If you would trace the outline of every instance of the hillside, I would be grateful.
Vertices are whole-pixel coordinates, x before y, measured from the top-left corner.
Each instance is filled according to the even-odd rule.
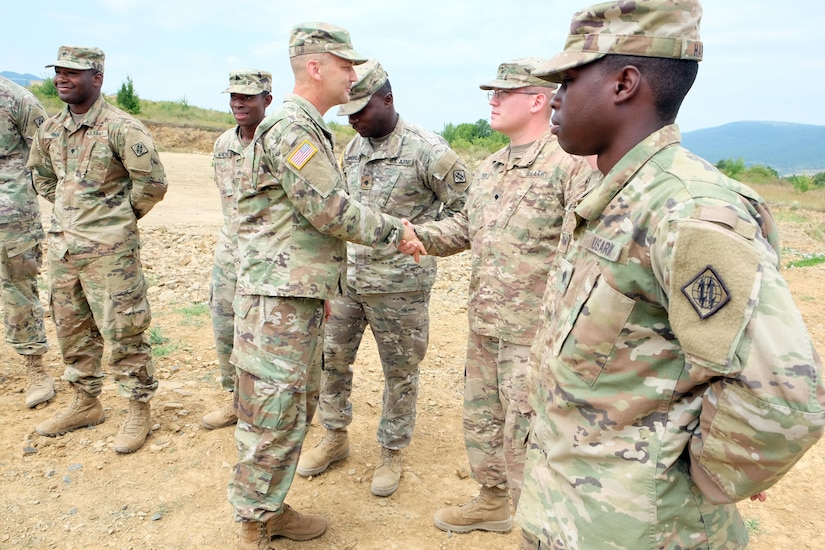
[[[811,173],[825,171],[825,126],[777,122],[744,121],[683,133],[683,144],[693,152],[714,164],[723,159],[743,159],[747,167],[756,164],[768,165],[778,171],[780,175]]]

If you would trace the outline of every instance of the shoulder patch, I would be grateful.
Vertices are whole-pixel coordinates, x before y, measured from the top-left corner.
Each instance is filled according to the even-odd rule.
[[[141,142],[137,142],[130,147],[136,156],[137,157],[141,157],[149,152],[148,148]]]
[[[682,292],[696,312],[700,319],[704,320],[716,313],[730,301],[730,293],[724,281],[711,265],[708,265],[692,279],[680,288]]]
[[[35,119],[35,124],[38,128],[42,125],[45,120],[45,117],[41,116]]]
[[[287,160],[291,164],[297,169],[300,170],[318,150],[318,149],[307,140],[304,140],[289,156]]]
[[[464,170],[454,170],[453,173],[453,182],[456,184],[462,184],[466,183],[466,174]]]

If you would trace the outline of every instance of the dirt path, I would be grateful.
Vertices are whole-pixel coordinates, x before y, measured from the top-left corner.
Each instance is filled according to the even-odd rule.
[[[162,153],[170,180],[169,194],[141,223],[145,245],[142,253],[150,282],[155,331],[168,341],[160,346],[166,354],[155,360],[160,387],[153,405],[154,429],[144,449],[132,455],[118,456],[111,450],[113,438],[126,413],[126,404],[109,380],[102,398],[108,415],[105,423],[53,439],[36,436],[32,428],[70,400],[66,382],[58,382],[58,395],[52,404],[28,411],[23,404],[24,379],[16,356],[7,345],[0,347],[0,548],[233,549],[236,531],[225,495],[229,472],[235,458],[232,430],[206,431],[200,425],[200,417],[222,398],[206,302],[212,248],[221,218],[208,155]],[[461,435],[461,398],[466,326],[467,256],[461,255],[441,261],[431,306],[432,328],[428,354],[422,365],[418,420],[412,445],[405,453],[401,488],[391,498],[374,498],[368,488],[379,450],[374,436],[381,404],[382,374],[372,338],[365,338],[356,366],[351,456],[315,479],[296,478],[287,501],[298,509],[325,514],[330,528],[320,540],[298,543],[282,540],[278,548],[310,550],[369,550],[388,549],[461,550],[518,548],[518,531],[505,535],[478,533],[451,536],[434,528],[431,514],[442,505],[461,502],[478,491],[470,477]],[[777,487],[770,491],[767,503],[741,503],[740,508],[752,529],[752,549],[825,549],[825,481],[817,475],[825,460],[825,442],[808,454]],[[787,278],[820,349],[825,341],[825,319],[819,305],[825,297],[825,266],[786,271]],[[821,243],[810,237],[824,216],[778,209],[787,259],[802,252],[823,252]],[[49,320],[52,349],[47,356],[50,371],[57,377],[63,371]],[[307,441],[313,445],[323,430],[314,424]]]

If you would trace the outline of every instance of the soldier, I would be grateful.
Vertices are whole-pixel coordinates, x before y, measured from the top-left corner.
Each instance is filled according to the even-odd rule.
[[[234,333],[234,313],[232,307],[237,281],[236,269],[239,262],[237,243],[238,212],[236,203],[240,176],[244,161],[243,151],[252,141],[256,128],[265,116],[265,111],[272,101],[271,88],[272,76],[269,72],[254,70],[241,70],[230,72],[229,86],[224,92],[230,94],[230,108],[237,123],[236,127],[226,131],[216,140],[213,153],[214,178],[220,195],[224,222],[219,235],[215,250],[210,289],[210,307],[213,330],[221,375],[221,386],[229,392],[234,392],[236,379],[234,366],[230,362]],[[229,426],[238,422],[231,397],[221,407],[203,416],[202,425],[208,429],[217,429]]]
[[[386,246],[416,237],[400,220],[371,210],[348,197],[344,190],[344,183],[333,148],[333,137],[321,116],[333,106],[349,102],[349,92],[356,77],[353,66],[367,60],[354,50],[346,29],[325,23],[304,23],[291,29],[288,52],[295,79],[293,94],[286,97],[281,107],[260,122],[243,174],[250,176],[240,182],[238,242],[240,259],[235,304],[235,337],[231,359],[237,372],[236,411],[238,419],[235,435],[239,455],[229,483],[228,496],[240,525],[240,549],[269,549],[271,539],[280,536],[295,540],[307,540],[324,534],[327,522],[321,515],[300,514],[284,502],[295,472],[303,440],[317,405],[322,356],[325,301],[340,293],[346,282],[346,239],[363,244]]]
[[[54,204],[47,242],[51,312],[65,366],[64,376],[76,394],[69,406],[35,428],[40,435],[57,436],[78,428],[103,423],[105,416],[99,397],[103,383],[101,361],[105,344],[120,394],[130,400],[128,415],[113,443],[116,453],[131,453],[142,447],[151,426],[149,402],[157,387],[147,334],[151,316],[139,254],[140,242],[137,223],[164,195],[167,188],[166,176],[148,131],[137,119],[108,104],[101,95],[105,55],[99,48],[60,46],[56,63],[54,82],[60,99],[68,104],[65,109],[45,121],[36,134],[28,163],[33,172],[34,186],[38,193]]]
[[[25,401],[27,407],[32,408],[54,397],[54,381],[45,370],[42,359],[48,347],[37,283],[37,276],[42,263],[42,241],[44,237],[37,197],[32,186],[31,173],[26,166],[33,135],[48,115],[43,107],[29,91],[4,77],[0,77],[0,291],[2,298],[6,341],[24,358],[28,380]]]
[[[347,294],[331,301],[332,315],[325,328],[324,357],[318,413],[327,433],[316,447],[302,453],[296,472],[303,476],[318,475],[333,462],[346,458],[350,452],[346,428],[352,421],[351,395],[353,376],[352,368],[365,328],[369,324],[377,345],[385,380],[382,410],[377,433],[382,458],[373,475],[371,491],[375,496],[389,496],[395,492],[399,484],[401,469],[401,450],[410,444],[415,422],[419,368],[427,350],[429,322],[428,308],[431,288],[436,278],[436,258],[424,257],[419,264],[393,247],[374,248],[351,243],[347,247]],[[459,157],[439,135],[399,118],[395,108],[391,85],[387,74],[379,62],[371,60],[355,68],[360,78],[352,89],[349,103],[340,107],[337,114],[349,117],[349,122],[359,134],[348,145],[344,154],[343,170],[349,195],[371,208],[420,223],[455,214],[463,207],[469,182],[468,171]]]
[[[512,526],[510,498],[516,507],[519,499],[526,436],[531,413],[526,403],[526,367],[548,271],[558,243],[563,212],[581,192],[591,170],[585,159],[565,154],[550,131],[550,102],[556,85],[529,75],[540,61],[536,58],[522,58],[500,64],[496,79],[479,86],[488,92],[492,128],[510,137],[510,144],[485,159],[478,169],[462,214],[414,227],[429,254],[444,256],[470,249],[472,262],[468,302],[469,330],[465,368],[464,437],[472,473],[481,486],[479,495],[464,505],[439,509],[433,518],[438,529],[462,533],[477,530],[508,532]]]
[[[701,8],[697,0],[640,0],[602,3],[576,13],[564,50],[532,74],[563,84],[553,100],[553,131],[570,154],[595,155],[602,176],[565,219],[559,248],[529,372],[529,401],[536,413],[529,438],[522,496],[517,514],[527,548],[582,549],[607,548],[745,548],[749,536],[734,503],[746,497],[759,497],[820,437],[825,419],[821,363],[779,268],[778,238],[768,206],[753,190],[720,174],[714,167],[683,149],[675,121],[680,105],[694,81],[702,55],[699,28]]]

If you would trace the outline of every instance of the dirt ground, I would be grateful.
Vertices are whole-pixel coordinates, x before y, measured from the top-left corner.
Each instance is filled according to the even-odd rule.
[[[126,414],[126,403],[109,380],[102,397],[107,416],[105,423],[56,438],[38,437],[33,427],[69,402],[71,395],[66,383],[58,380],[56,397],[48,404],[26,410],[23,400],[26,381],[19,359],[8,346],[0,346],[0,548],[233,549],[236,531],[225,488],[235,456],[232,429],[203,430],[199,418],[226,397],[219,387],[219,375],[206,302],[212,249],[221,219],[208,154],[161,153],[171,184],[166,198],[141,222],[145,270],[151,285],[154,335],[167,341],[157,347],[156,372],[161,384],[152,405],[154,427],[143,449],[132,455],[118,456],[112,449],[113,438]],[[520,537],[517,529],[506,535],[483,533],[452,535],[434,528],[431,514],[442,505],[461,503],[477,493],[477,485],[470,477],[461,434],[462,377],[466,332],[467,255],[441,260],[431,305],[431,334],[428,354],[422,364],[417,424],[412,444],[403,454],[403,473],[399,490],[389,498],[372,497],[368,488],[379,453],[375,435],[381,403],[382,374],[372,338],[366,336],[356,366],[351,456],[315,479],[296,478],[287,501],[299,510],[325,514],[330,528],[319,540],[297,543],[281,539],[277,548],[341,550],[413,549],[454,550],[518,548]],[[751,549],[819,549],[825,547],[825,481],[820,477],[825,459],[825,441],[813,449],[769,494],[767,503],[742,502],[739,507],[751,530]],[[825,344],[825,320],[821,308],[825,287],[824,266],[784,271],[819,349]],[[825,215],[777,207],[785,251],[785,262],[807,252],[822,252],[823,243],[814,239]],[[55,379],[62,371],[51,322],[47,320],[52,347],[45,360]],[[324,429],[313,423],[306,444],[313,445]]]

